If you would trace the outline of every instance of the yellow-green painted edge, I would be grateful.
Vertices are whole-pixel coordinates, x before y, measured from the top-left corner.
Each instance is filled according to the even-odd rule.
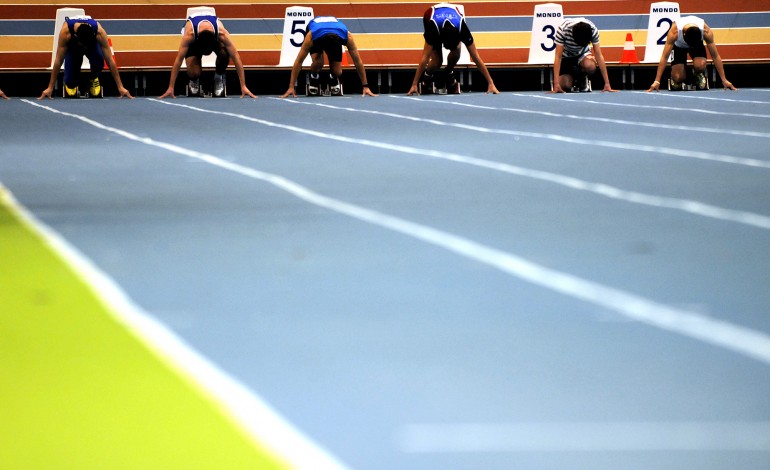
[[[201,385],[178,369],[122,323],[110,304],[70,266],[33,224],[29,222],[8,192],[0,184],[0,467],[12,469],[275,469],[290,468],[287,460],[252,438]]]

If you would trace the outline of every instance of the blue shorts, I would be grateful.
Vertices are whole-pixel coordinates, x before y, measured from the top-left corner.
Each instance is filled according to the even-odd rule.
[[[104,57],[101,48],[97,41],[93,46],[86,50],[75,40],[69,42],[65,55],[64,68],[64,82],[68,87],[73,88],[78,85],[78,81],[84,56],[88,58],[90,65],[91,77],[97,77],[103,69],[104,65]]]

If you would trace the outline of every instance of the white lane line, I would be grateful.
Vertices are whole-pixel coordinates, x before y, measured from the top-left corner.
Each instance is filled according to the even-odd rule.
[[[629,191],[605,184],[582,180],[574,177],[516,166],[467,156],[433,150],[416,148],[390,144],[376,143],[370,140],[349,138],[280,124],[271,123],[271,125],[293,131],[305,133],[321,138],[365,145],[416,155],[438,158],[556,184],[572,189],[588,192],[612,199],[654,207],[677,210],[698,216],[738,223],[768,230],[770,226],[770,217],[756,213],[723,208],[688,199],[680,199]],[[392,117],[418,122],[457,127],[485,132],[494,132],[485,128],[416,117],[407,115],[314,103],[291,101],[291,103]],[[186,107],[197,111],[222,114],[263,124],[267,121],[235,113],[226,113],[181,105],[173,105]]]
[[[637,127],[646,127],[659,129],[720,134],[736,135],[746,137],[770,138],[770,133],[764,132],[725,129],[721,128],[687,126],[654,122],[634,121],[590,116],[566,114],[537,110],[518,108],[488,106],[445,100],[431,100],[431,102],[471,108],[513,112],[546,116],[562,119],[570,119],[582,121],[592,121],[620,125],[625,125]],[[424,101],[423,99],[397,96],[392,97],[402,99],[410,99]]]
[[[579,138],[547,133],[521,131],[506,129],[490,128],[462,123],[458,123],[422,118],[414,116],[368,110],[360,110],[353,108],[340,108],[341,109],[366,113],[380,114],[386,116],[446,127],[451,127],[484,133],[507,135],[540,139],[544,139],[573,144],[611,148],[615,149],[646,152],[686,158],[692,158],[722,163],[733,164],[770,169],[770,161],[697,151],[658,146],[627,143]],[[295,104],[323,106],[328,107],[332,106],[319,103],[309,103],[302,101],[292,100],[287,102]],[[421,98],[403,97],[393,97],[398,99],[421,100]]]
[[[645,94],[669,98],[692,99],[731,102],[735,103],[758,104],[770,105],[770,102],[766,101],[750,100],[727,98],[719,98],[711,96],[706,96],[703,92],[698,93],[678,92],[648,93],[644,91],[633,91],[630,93],[639,94]],[[734,93],[735,96],[740,96],[740,92]],[[723,93],[733,93],[732,91],[728,92],[726,91]]]
[[[685,421],[681,422],[596,422],[534,423],[445,423],[439,424],[419,423],[407,424],[397,431],[395,438],[396,447],[402,452],[421,454],[519,452],[538,452],[693,451],[728,451],[765,452],[770,451],[770,422],[712,422]]]
[[[141,137],[123,130],[107,126],[82,116],[57,110],[28,100],[22,101],[57,114],[77,119],[92,126],[140,143],[199,160],[229,171],[251,178],[269,183],[306,202],[414,238],[492,267],[517,278],[567,296],[606,308],[628,318],[708,343],[737,353],[770,365],[770,334],[664,305],[631,293],[603,285],[542,266],[510,253],[483,245],[468,239],[430,227],[321,195],[286,178],[227,161],[215,156],[145,137]]]
[[[38,220],[19,204],[15,204],[21,214],[43,234],[52,247],[64,257],[80,274],[111,306],[119,321],[166,361],[201,386],[222,408],[256,443],[259,448],[266,446],[292,465],[293,468],[311,470],[319,469],[334,470],[343,470],[347,467],[296,429],[265,402],[245,386],[197,352],[174,333],[133,302],[125,292],[106,274],[56,232]],[[57,110],[23,98],[21,101],[57,114],[77,119],[92,126],[115,134],[130,140],[162,148],[176,153],[200,159],[203,155],[107,126],[78,115]]]
[[[464,123],[456,123],[393,113],[344,107],[338,107],[321,103],[313,103],[294,101],[290,103],[320,106],[358,112],[375,114],[447,127],[453,127],[485,133],[491,133],[521,137],[540,138],[581,145],[593,145],[624,150],[636,150],[674,156],[699,159],[731,164],[736,164],[770,169],[770,161],[703,152],[678,149],[667,147],[654,146],[567,137],[562,135],[511,130],[471,125]],[[438,101],[431,100],[431,102],[449,104],[491,110],[506,110],[509,108],[501,108],[442,100]],[[420,98],[393,96],[393,98],[421,101],[428,101]]]
[[[521,97],[533,98],[547,100],[574,102],[587,103],[606,106],[625,107],[645,109],[652,109],[672,112],[671,106],[655,105],[650,105],[599,101],[583,99],[568,98],[562,95],[554,96],[552,95],[538,94],[510,93],[509,95]],[[687,112],[724,116],[750,117],[753,118],[770,118],[770,114],[742,113],[725,112],[698,108],[690,108]]]

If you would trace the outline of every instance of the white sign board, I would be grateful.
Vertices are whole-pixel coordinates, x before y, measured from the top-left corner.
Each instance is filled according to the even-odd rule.
[[[673,24],[680,16],[679,4],[676,2],[658,2],[651,5],[648,26],[645,54],[643,62],[648,63],[659,63],[665,45],[667,33]]]
[[[314,17],[313,8],[309,7],[295,6],[286,8],[281,52],[278,66],[293,66],[305,37],[307,32],[307,25]],[[309,53],[303,62],[303,66],[308,66],[312,63]]]
[[[62,27],[65,21],[65,18],[70,17],[85,16],[85,11],[81,8],[61,8],[56,11],[55,27],[54,31],[52,55],[50,69],[52,69],[55,61],[55,57],[58,46],[59,35]],[[90,63],[87,57],[84,56],[81,69],[90,69]],[[62,67],[64,64],[62,61]]]
[[[533,20],[528,63],[533,64],[554,64],[554,51],[556,47],[555,39],[555,35],[558,28],[564,20],[562,6],[554,3],[548,3],[535,5]]]

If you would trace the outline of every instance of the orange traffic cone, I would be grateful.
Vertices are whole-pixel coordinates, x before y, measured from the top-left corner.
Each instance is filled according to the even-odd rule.
[[[621,58],[620,63],[640,63],[636,51],[633,41],[631,33],[627,33],[623,52]]]
[[[348,58],[348,52],[347,48],[344,48],[343,51],[342,57],[342,61],[341,65],[344,67],[349,66],[350,64]]]
[[[112,42],[111,38],[108,38],[108,43],[110,50],[112,58],[116,65],[117,68],[117,62],[115,56]],[[104,68],[105,70],[109,69],[108,63],[107,62],[105,58],[104,64]]]

